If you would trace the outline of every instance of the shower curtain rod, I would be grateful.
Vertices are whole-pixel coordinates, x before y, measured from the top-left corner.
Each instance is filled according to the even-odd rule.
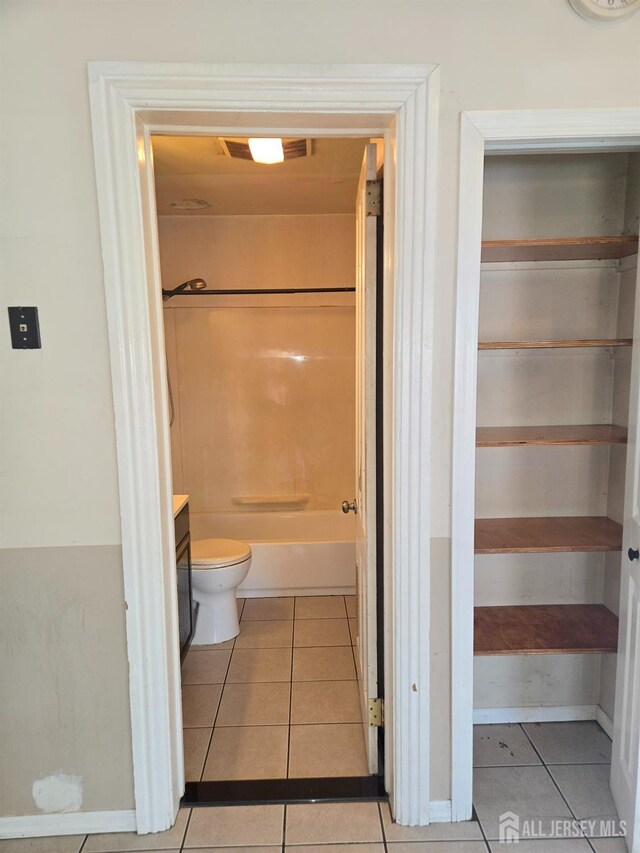
[[[164,297],[179,296],[220,295],[248,295],[281,294],[318,293],[346,293],[355,292],[356,287],[329,287],[325,288],[283,288],[261,289],[210,289],[184,290],[177,294],[170,290],[163,289],[162,293]]]

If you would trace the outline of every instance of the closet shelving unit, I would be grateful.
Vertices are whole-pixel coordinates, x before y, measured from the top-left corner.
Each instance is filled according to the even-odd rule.
[[[556,604],[550,605],[483,606],[475,608],[474,651],[476,655],[559,654],[611,653],[617,651],[617,617],[602,604]],[[475,554],[489,554],[596,552],[620,551],[622,546],[622,526],[611,519],[601,516],[551,517],[483,518],[475,521]],[[485,241],[482,245],[482,262],[562,261],[620,259],[638,253],[638,238],[631,236]],[[578,425],[516,426],[481,427],[476,430],[477,448],[496,448],[563,445],[619,445],[627,442],[627,429],[613,424],[582,424]],[[478,350],[534,349],[595,347],[625,347],[633,344],[629,338],[599,339],[526,340],[512,341],[480,341]]]

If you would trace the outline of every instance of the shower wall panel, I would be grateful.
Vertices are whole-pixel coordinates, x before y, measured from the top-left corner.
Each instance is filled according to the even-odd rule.
[[[353,306],[315,306],[179,307],[166,309],[167,349],[174,386],[174,398],[177,415],[173,430],[175,491],[190,493],[192,512],[250,511],[291,507],[302,509],[336,509],[345,497],[351,497],[354,488],[355,378],[355,318]]]

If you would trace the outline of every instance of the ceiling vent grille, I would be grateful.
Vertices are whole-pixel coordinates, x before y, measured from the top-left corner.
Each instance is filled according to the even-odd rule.
[[[287,140],[283,140],[284,161],[302,157],[311,156],[313,153],[313,140],[309,139],[300,139]],[[219,141],[226,156],[235,159],[241,159],[253,161],[248,142],[244,140],[221,138]]]

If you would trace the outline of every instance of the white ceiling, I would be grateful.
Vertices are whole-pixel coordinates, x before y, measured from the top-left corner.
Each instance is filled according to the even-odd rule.
[[[354,213],[358,178],[366,139],[314,139],[312,156],[289,160],[279,164],[265,165],[246,160],[232,159],[226,156],[216,137],[154,136],[152,140],[158,214],[189,216],[216,215],[285,215],[319,213]],[[172,202],[180,202],[186,199],[198,199],[208,202],[210,206],[195,210],[182,210],[171,207]]]

